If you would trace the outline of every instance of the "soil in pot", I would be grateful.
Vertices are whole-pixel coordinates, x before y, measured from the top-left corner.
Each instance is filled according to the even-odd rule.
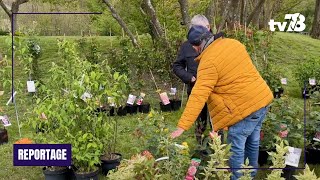
[[[320,148],[316,148],[311,146],[307,146],[306,149],[306,163],[309,164],[320,164]]]
[[[8,143],[8,133],[6,129],[0,129],[0,145],[6,143]]]
[[[96,168],[98,169],[92,172],[88,172],[84,173],[85,172],[76,172],[74,173],[76,178],[76,180],[98,180],[99,168]]]
[[[126,116],[127,112],[127,108],[125,107],[119,107],[117,110],[117,115],[120,116]]]
[[[120,160],[121,162],[122,155],[118,153],[112,153],[110,158],[105,155],[101,157],[101,161],[102,173],[105,175],[107,175],[110,170],[116,169],[116,167],[120,165]]]
[[[140,105],[138,105],[138,108],[139,112],[144,113],[149,113],[150,111],[150,104],[148,103],[143,103]]]
[[[44,167],[43,169],[43,173],[45,177],[45,180],[67,180],[71,179],[71,170],[66,167]]]
[[[158,103],[160,104],[160,107],[161,111],[166,112],[168,112],[172,110],[171,105],[172,104],[163,105],[163,103],[162,102]]]
[[[176,111],[180,109],[181,107],[181,100],[170,100],[171,107],[173,111]]]
[[[133,105],[127,105],[126,108],[128,113],[131,114],[137,114],[138,107],[139,106],[135,104]]]

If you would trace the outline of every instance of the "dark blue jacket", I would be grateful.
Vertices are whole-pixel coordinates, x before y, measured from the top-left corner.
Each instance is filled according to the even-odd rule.
[[[178,55],[178,56],[176,60],[173,64],[173,71],[184,83],[188,85],[187,93],[190,94],[192,88],[194,84],[195,83],[191,83],[191,80],[193,76],[196,77],[197,73],[198,64],[195,60],[195,58],[199,55],[194,49],[191,44],[187,41],[181,45]]]

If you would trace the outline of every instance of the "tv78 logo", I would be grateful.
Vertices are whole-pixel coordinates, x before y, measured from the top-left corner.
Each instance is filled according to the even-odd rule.
[[[298,13],[294,13],[296,14],[287,14],[285,15],[285,19],[291,20],[286,31],[288,32],[292,31],[299,32],[303,31],[306,27],[305,23],[304,25],[305,18],[302,14]],[[275,31],[276,30],[275,25],[278,26],[279,31],[285,31],[286,25],[287,27],[287,22],[275,22],[274,19],[272,19],[268,22],[271,31]]]

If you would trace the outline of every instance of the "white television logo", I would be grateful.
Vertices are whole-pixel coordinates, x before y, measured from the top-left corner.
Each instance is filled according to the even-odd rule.
[[[296,14],[287,14],[285,15],[285,19],[290,19],[291,21],[287,29],[287,32],[293,32],[291,31],[299,32],[303,31],[306,27],[305,23],[304,25],[305,18],[302,14],[298,13],[294,13]],[[275,31],[276,30],[275,26],[277,26],[279,30],[280,31],[284,32],[287,25],[287,22],[275,22],[274,19],[272,19],[268,22],[271,31]]]

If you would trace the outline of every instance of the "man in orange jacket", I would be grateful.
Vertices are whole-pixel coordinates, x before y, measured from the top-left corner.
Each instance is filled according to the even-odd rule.
[[[229,161],[233,174],[231,179],[235,180],[243,175],[237,171],[248,157],[250,166],[258,168],[258,158],[261,126],[267,112],[267,107],[273,99],[272,92],[253,64],[249,55],[246,50],[245,46],[235,39],[221,38],[215,40],[213,35],[205,28],[201,26],[194,26],[189,30],[188,37],[189,41],[200,54],[195,60],[199,63],[197,75],[197,80],[189,98],[185,109],[178,123],[178,128],[171,135],[172,138],[179,137],[183,132],[191,127],[202,109],[206,102],[208,105],[209,113],[212,119],[213,128],[215,132],[221,129],[228,127],[228,143],[231,143],[231,149],[232,155]],[[251,175],[255,176],[256,170]]]

